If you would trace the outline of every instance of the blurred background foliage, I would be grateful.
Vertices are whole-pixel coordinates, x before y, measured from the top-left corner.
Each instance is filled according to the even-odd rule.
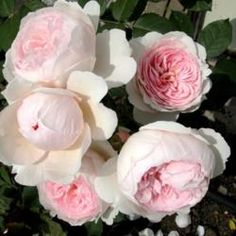
[[[212,89],[208,95],[208,99],[204,102],[199,110],[193,113],[181,115],[180,122],[197,128],[201,126],[211,127],[221,132],[233,149],[235,134],[235,130],[228,130],[226,124],[221,121],[225,119],[224,114],[225,110],[224,105],[227,100],[236,95],[236,57],[235,52],[227,50],[232,38],[232,26],[229,20],[218,20],[203,27],[204,17],[207,11],[211,11],[212,5],[212,0],[179,0],[180,10],[170,10],[171,0],[98,0],[101,7],[101,19],[98,30],[100,32],[106,29],[116,28],[125,29],[128,39],[141,36],[150,31],[157,31],[161,33],[178,30],[183,31],[200,43],[205,46],[207,51],[208,61],[213,71],[211,78],[213,85]],[[66,223],[54,218],[53,220],[44,209],[39,205],[36,187],[24,187],[16,184],[10,173],[10,168],[4,166],[0,166],[0,235],[40,235],[47,236],[51,235],[55,236],[72,235],[137,235],[137,232],[146,227],[158,228],[158,224],[152,224],[144,219],[140,219],[132,221],[128,221],[125,216],[119,214],[113,226],[105,226],[102,222],[92,223],[88,223],[81,227],[71,227]],[[0,89],[3,90],[6,84],[1,71],[5,58],[5,54],[13,41],[18,31],[22,17],[31,12],[46,6],[46,3],[52,4],[53,0],[0,0]],[[133,120],[131,116],[132,112],[132,107],[128,102],[124,87],[110,90],[104,101],[109,106],[116,110],[119,117],[119,125],[127,127],[133,131],[137,130],[138,126]],[[215,120],[208,119],[205,115],[206,111],[215,113],[220,112],[223,114],[223,119]],[[227,166],[227,170],[229,175],[235,174],[232,159]],[[7,104],[1,95],[0,100],[1,109]],[[155,8],[155,4],[162,1],[162,6],[161,11]],[[78,2],[82,7],[89,0],[78,0]],[[114,144],[118,141],[115,135],[111,140]]]

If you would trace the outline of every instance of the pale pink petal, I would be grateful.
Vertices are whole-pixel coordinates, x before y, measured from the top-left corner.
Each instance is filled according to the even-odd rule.
[[[197,55],[197,47],[195,43],[192,38],[187,35],[183,32],[177,31],[173,31],[164,35],[162,39],[164,40],[168,40],[179,41],[183,43],[185,49],[189,51],[194,55]]]
[[[116,87],[120,86],[127,83],[131,80],[134,75],[136,71],[136,64],[135,60],[131,56],[131,49],[125,35],[124,31],[117,29],[113,29],[109,31],[106,30],[97,35],[96,58],[97,56],[94,72],[99,75],[103,77],[106,81],[109,88]]]
[[[86,125],[83,134],[79,140],[78,140],[73,149],[69,149],[61,151],[57,151],[49,152],[48,156],[44,159],[39,162],[32,165],[18,166],[18,168],[15,168],[16,177],[15,178],[17,182],[23,185],[31,186],[35,186],[44,181],[53,181],[58,182],[63,184],[67,184],[71,182],[75,177],[77,173],[80,168],[82,158],[84,154],[88,149],[91,143],[91,136],[90,131],[88,125]]]
[[[100,102],[102,98],[107,94],[108,89],[106,84],[102,78],[90,72],[87,72],[75,71],[71,73],[69,78],[67,82],[67,89],[76,92],[81,95],[87,99],[90,99],[97,102]]]
[[[19,106],[19,103],[15,103],[8,106],[1,112],[0,117],[0,157],[2,162],[8,165],[17,164],[30,164],[35,162],[41,159],[45,155],[45,151],[37,148],[32,145],[25,139],[21,135],[18,131],[18,126],[16,118],[16,112]]]

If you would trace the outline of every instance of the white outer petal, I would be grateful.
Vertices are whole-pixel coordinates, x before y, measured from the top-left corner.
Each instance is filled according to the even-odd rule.
[[[108,88],[104,80],[100,77],[96,75],[91,72],[87,72],[75,71],[71,73],[67,82],[67,89],[76,92],[81,95],[88,99],[90,99],[96,102],[100,102],[103,97],[107,94]]]
[[[94,26],[95,32],[97,29],[99,20],[100,10],[100,4],[99,6],[98,2],[94,1],[90,1],[86,3],[83,9],[83,10],[90,18]]]
[[[91,129],[92,134],[92,138],[96,140],[104,140],[110,138],[115,130],[116,127],[118,123],[118,119],[116,113],[112,110],[106,107],[101,103],[96,103],[91,100],[90,100],[86,103],[81,103],[82,109],[84,114],[84,118],[88,123]]]
[[[172,231],[167,235],[170,236],[179,236],[179,233],[176,231]]]
[[[6,52],[5,57],[5,63],[3,64],[3,68],[2,72],[4,76],[5,79],[9,82],[14,79],[14,76],[13,71],[14,71],[11,58],[11,49],[10,49]]]
[[[178,227],[181,228],[185,228],[189,225],[191,224],[191,219],[190,214],[177,214],[175,218],[175,221]]]
[[[140,58],[146,50],[152,47],[154,43],[161,39],[163,36],[163,35],[157,32],[150,32],[141,37],[135,38],[131,40],[130,41],[130,45],[132,49],[132,55],[136,61],[137,62],[138,62]]]
[[[62,11],[63,12],[74,18],[75,20],[80,21],[82,20],[83,21],[90,26],[94,27],[90,19],[86,14],[86,13],[77,2],[68,2],[64,0],[57,0],[54,5],[54,9],[55,8]]]
[[[144,129],[151,130],[160,130],[172,132],[184,134],[190,134],[191,132],[191,128],[186,127],[183,125],[179,123],[175,122],[162,121],[158,121],[141,127],[140,130],[146,130]]]
[[[138,236],[154,236],[154,233],[151,229],[147,228],[143,230],[138,233]]]
[[[143,98],[139,91],[137,87],[134,79],[132,79],[126,86],[126,90],[128,94],[128,99],[130,103],[140,110],[150,112],[150,113],[155,112],[155,110],[151,109],[152,108],[145,103],[144,104]]]
[[[16,78],[12,80],[11,80],[3,91],[2,93],[3,95],[6,99],[9,104],[13,103],[15,101],[20,98],[22,98],[31,92],[36,86],[30,82],[22,79],[20,78]]]
[[[214,177],[215,177],[221,174],[225,168],[225,164],[230,155],[231,154],[229,145],[227,144],[225,140],[221,135],[221,134],[216,132],[212,129],[206,128],[202,128],[199,130],[199,134],[205,138],[210,144],[215,154],[216,168],[215,166]]]
[[[107,83],[109,88],[116,87],[120,86],[127,83],[131,80],[134,75],[136,71],[136,64],[135,60],[131,56],[131,49],[125,35],[124,31],[117,29],[113,29],[109,31],[105,30],[97,35],[96,58],[97,58],[94,71],[97,74],[101,76],[105,79]]]

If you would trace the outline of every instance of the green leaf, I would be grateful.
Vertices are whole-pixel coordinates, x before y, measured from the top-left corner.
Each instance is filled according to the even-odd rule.
[[[4,217],[0,216],[0,233],[4,228],[4,223],[5,225],[4,218]]]
[[[210,11],[212,7],[212,3],[210,0],[209,2],[202,0],[204,1],[197,1],[195,5],[190,8],[189,9],[189,10],[194,11]]]
[[[183,31],[184,32],[190,36],[192,36],[194,32],[194,27],[190,19],[186,14],[176,11],[172,11],[170,18],[170,19],[179,31]]]
[[[173,24],[172,22],[165,18],[153,13],[146,13],[148,14],[143,14],[135,23],[133,27],[133,36],[136,37],[141,36],[151,31],[156,31],[160,33],[166,33],[170,31],[176,30],[176,28]]]
[[[24,4],[30,11],[34,11],[44,7],[47,6],[40,0],[27,0]]]
[[[11,44],[15,37],[18,31],[20,22],[20,18],[19,15],[15,15],[11,18],[9,18],[3,22],[0,26],[0,39],[1,37],[0,44],[0,49],[3,49],[5,52],[11,45]]]
[[[2,215],[6,213],[6,210],[7,212],[10,208],[10,204],[12,203],[13,199],[5,197],[6,196],[1,196],[0,201],[0,215]]]
[[[209,58],[215,57],[219,55],[225,51],[231,42],[232,38],[232,26],[229,21],[230,20],[219,20],[214,22],[213,22],[206,26],[200,33],[198,39],[199,43],[206,47],[207,54]]]
[[[165,0],[148,0],[151,2],[158,2],[163,1]]]
[[[39,204],[37,188],[36,187],[32,187],[26,186],[28,187],[24,187],[22,193],[22,199],[24,207],[29,208],[34,211],[36,211],[38,210],[40,205]]]
[[[41,235],[46,236],[66,236],[66,234],[63,230],[60,224],[53,221],[51,218],[44,214],[43,215],[42,213],[41,218],[44,224],[43,225],[43,234]]]
[[[216,73],[222,74],[226,74],[232,81],[236,82],[236,59],[234,59],[230,58],[232,59],[227,59],[219,60],[214,68],[213,72]]]
[[[129,16],[129,21],[136,21],[144,11],[146,8],[148,1],[149,0],[139,0],[130,17]]]
[[[84,7],[85,4],[91,0],[77,0],[77,1],[81,7]]]
[[[113,17],[118,21],[124,21],[128,19],[130,17],[138,2],[138,0],[117,0],[117,1],[111,4],[111,9]]]
[[[107,1],[105,0],[98,0],[100,7],[100,13],[101,17],[105,12],[107,7]]]
[[[100,219],[97,223],[93,222],[89,222],[85,224],[85,226],[87,230],[87,236],[97,236],[102,234],[103,230],[103,225],[101,220]]]
[[[180,2],[184,7],[185,8],[186,8],[192,11],[206,11],[211,10],[212,4],[212,0],[180,0]]]
[[[14,12],[15,2],[14,0],[1,0],[0,3],[0,17],[7,17],[9,16]]]
[[[2,166],[0,168],[0,177],[4,182],[5,183],[8,185],[12,185],[11,180],[9,174],[9,173],[6,169],[6,167]]]

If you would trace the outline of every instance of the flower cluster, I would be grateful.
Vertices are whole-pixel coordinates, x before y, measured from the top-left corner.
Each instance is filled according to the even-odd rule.
[[[22,185],[37,186],[40,202],[51,214],[73,225],[80,225],[89,221],[96,221],[100,218],[108,224],[112,224],[114,218],[119,212],[131,216],[143,216],[154,222],[160,221],[164,216],[176,213],[184,215],[189,213],[191,207],[200,201],[207,192],[210,179],[222,173],[230,153],[228,145],[220,134],[211,129],[191,129],[175,122],[180,112],[190,112],[196,110],[211,87],[205,49],[182,32],[171,32],[164,35],[156,32],[151,32],[142,37],[127,41],[125,32],[119,29],[112,29],[97,33],[100,8],[96,1],[90,1],[82,8],[75,2],[67,2],[63,0],[57,0],[53,7],[46,7],[29,14],[22,19],[19,31],[6,56],[3,73],[8,83],[3,93],[9,104],[0,114],[0,162],[11,166],[17,182]],[[111,89],[125,84],[130,103],[134,105],[134,119],[143,125],[137,133],[130,135],[124,130],[117,133],[124,145],[118,154],[107,140],[113,135],[118,123],[116,112],[104,105],[102,100]]]

